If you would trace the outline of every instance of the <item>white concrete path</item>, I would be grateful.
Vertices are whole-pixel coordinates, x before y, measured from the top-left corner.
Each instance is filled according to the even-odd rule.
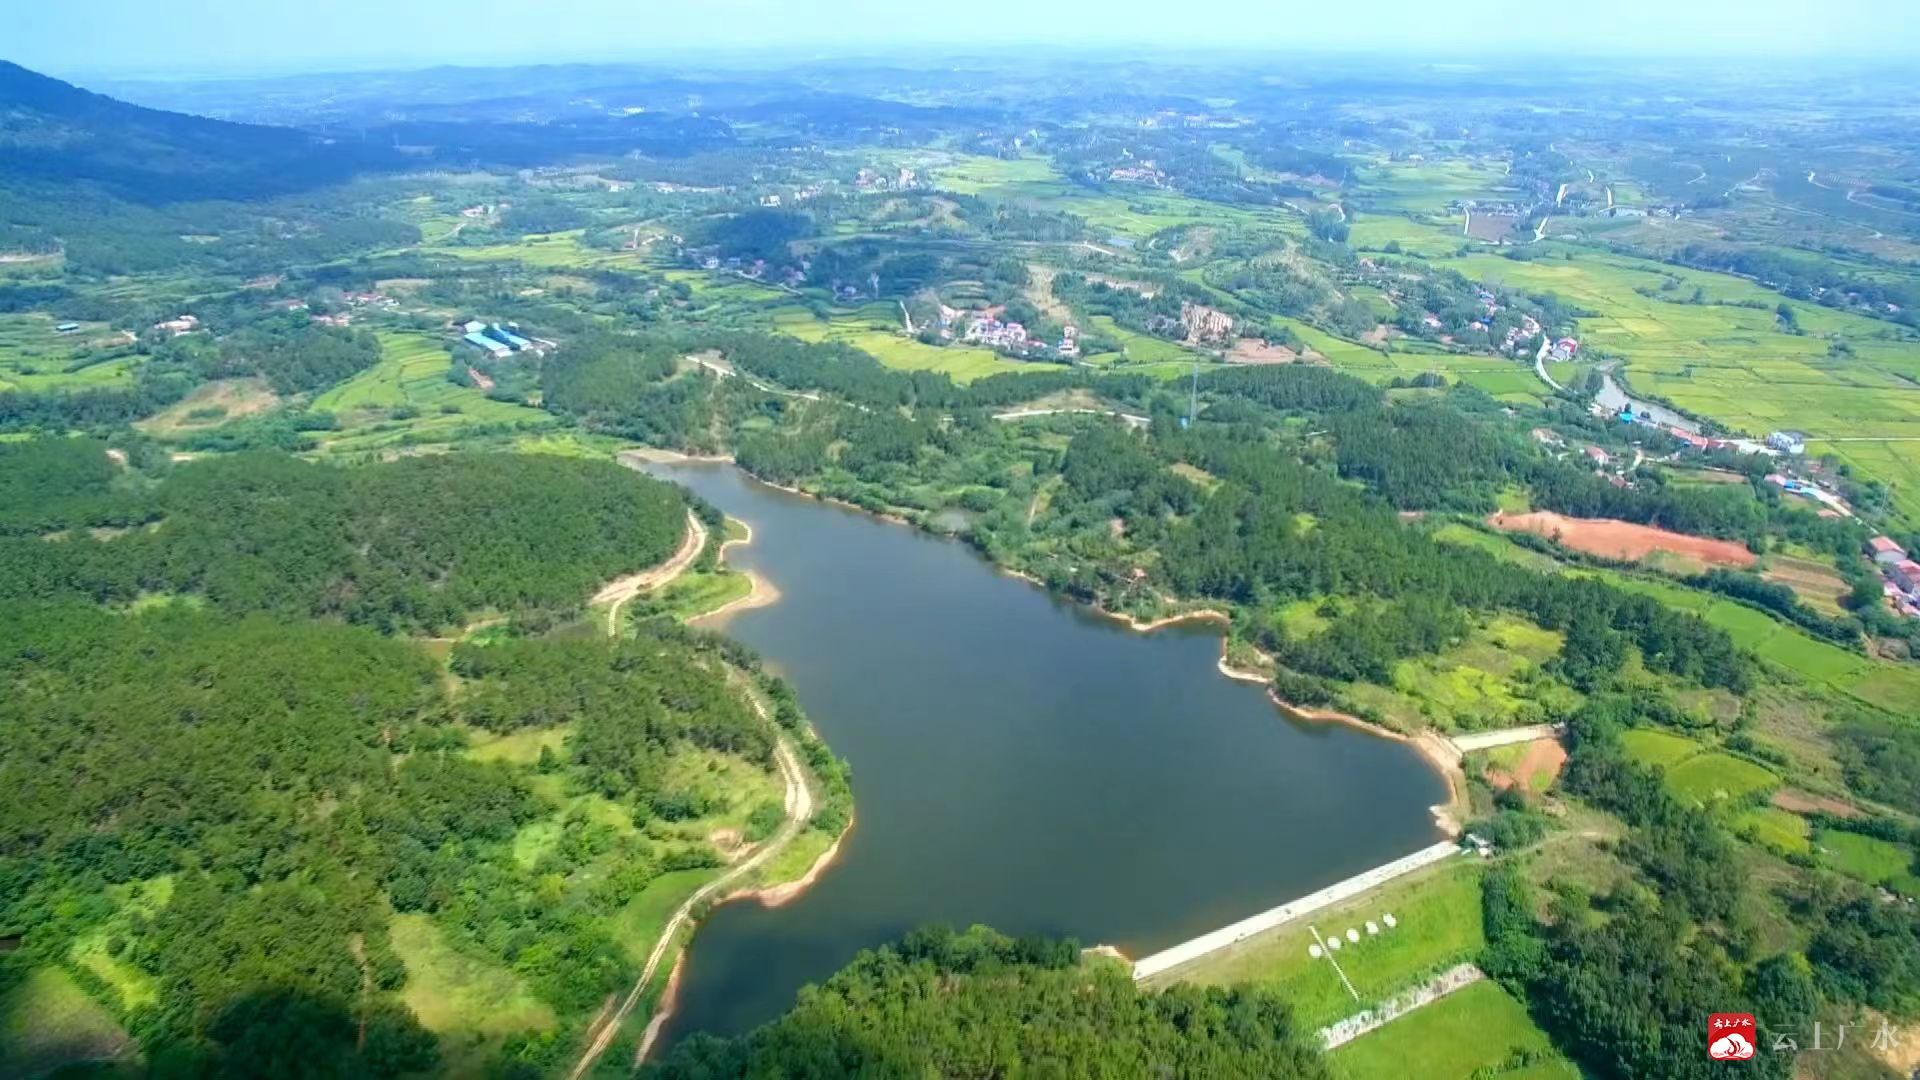
[[[1134,963],[1133,978],[1142,981],[1244,940],[1370,890],[1389,881],[1457,854],[1460,849],[1454,840],[1439,842],[1280,906],[1255,915],[1144,958]]]
[[[1450,740],[1462,754],[1508,745],[1558,737],[1563,731],[1558,725],[1542,724],[1500,730],[1470,733],[1451,736]]]
[[[1544,738],[1559,738],[1561,731],[1558,724],[1529,724],[1523,728],[1502,728],[1496,732],[1477,732],[1448,736],[1448,740],[1463,753],[1472,753],[1477,749],[1493,749],[1497,746],[1512,746],[1518,742],[1535,742]]]

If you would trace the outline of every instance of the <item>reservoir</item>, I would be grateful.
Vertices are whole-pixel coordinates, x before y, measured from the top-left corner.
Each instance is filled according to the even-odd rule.
[[[1610,373],[1602,370],[1602,388],[1595,396],[1594,401],[1613,414],[1628,409],[1637,415],[1651,418],[1655,423],[1697,435],[1700,430],[1699,424],[1664,406],[1634,398],[1627,394]]]
[[[736,1034],[783,1013],[801,986],[828,978],[858,952],[928,923],[987,924],[1009,934],[1043,933],[1114,945],[1136,958],[1323,887],[1441,838],[1428,808],[1447,800],[1446,782],[1409,746],[1344,726],[1296,724],[1283,717],[1259,686],[1220,675],[1218,631],[1193,623],[1142,635],[995,570],[964,545],[759,484],[727,464],[649,465],[649,473],[680,483],[753,528],[752,543],[728,551],[729,564],[758,572],[780,591],[777,604],[735,612],[720,628],[755,649],[790,682],[819,733],[851,766],[857,820],[836,861],[807,892],[778,909],[744,901],[718,907],[695,933],[665,1043],[695,1031]]]

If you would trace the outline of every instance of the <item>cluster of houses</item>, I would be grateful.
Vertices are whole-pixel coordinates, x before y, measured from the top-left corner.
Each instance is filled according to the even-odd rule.
[[[1147,184],[1156,187],[1165,186],[1167,177],[1165,172],[1156,166],[1152,160],[1146,160],[1136,165],[1116,167],[1110,170],[1107,179],[1112,182]]]
[[[1884,535],[1872,537],[1868,544],[1868,554],[1881,574],[1883,592],[1890,608],[1903,616],[1920,619],[1920,563],[1915,560],[1895,541]]]
[[[861,191],[898,191],[911,190],[920,186],[915,170],[903,167],[891,176],[874,169],[862,167],[856,174],[855,187]]]
[[[981,345],[1019,357],[1071,360],[1079,355],[1077,327],[1064,326],[1061,339],[1055,344],[1031,336],[1023,323],[1001,320],[987,312],[967,312],[942,305],[939,311],[939,336],[949,341],[954,337],[953,325],[967,316],[960,339],[968,343]]]
[[[809,201],[821,195],[825,189],[823,184],[816,183],[794,190],[788,197],[777,193],[762,194],[757,201],[759,206],[767,208],[778,208],[785,204],[798,205]],[[911,178],[912,170],[902,170]]]
[[[503,359],[515,353],[530,351],[539,354],[555,347],[555,343],[544,339],[524,337],[518,333],[518,325],[510,322],[503,327],[500,323],[490,323],[474,320],[464,324],[462,341],[493,359]]]

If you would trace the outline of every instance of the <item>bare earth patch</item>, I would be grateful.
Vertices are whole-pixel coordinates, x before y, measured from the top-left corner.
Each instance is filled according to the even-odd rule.
[[[1805,602],[1826,614],[1832,615],[1840,613],[1839,600],[1850,591],[1850,587],[1837,573],[1818,563],[1806,560],[1783,557],[1774,557],[1762,575],[1765,580],[1786,585]]]
[[[1299,354],[1287,346],[1272,344],[1264,340],[1248,338],[1242,338],[1237,340],[1225,356],[1228,361],[1234,363],[1259,364],[1292,363],[1299,359]]]
[[[744,839],[741,830],[736,828],[719,828],[708,834],[707,840],[720,855],[728,862],[734,861],[744,850]]]
[[[1841,817],[1859,817],[1861,812],[1851,804],[1835,798],[1817,795],[1794,789],[1782,789],[1774,794],[1770,801],[1774,807],[1796,813],[1807,813],[1822,812]]]
[[[199,428],[211,427],[268,411],[280,402],[263,378],[248,377],[213,381],[198,387],[185,398],[152,417],[137,423],[136,427],[151,434],[164,434]]]
[[[1526,744],[1522,754],[1509,770],[1489,766],[1486,772],[1487,781],[1498,790],[1506,790],[1517,783],[1522,790],[1538,794],[1549,788],[1559,775],[1568,757],[1566,750],[1557,739],[1540,739]]]
[[[1527,532],[1558,542],[1574,550],[1611,559],[1637,561],[1655,552],[1671,553],[1718,565],[1751,566],[1757,557],[1743,545],[1730,541],[1699,537],[1612,519],[1581,519],[1543,510],[1522,514],[1495,513],[1486,520],[1494,527],[1508,532]]]

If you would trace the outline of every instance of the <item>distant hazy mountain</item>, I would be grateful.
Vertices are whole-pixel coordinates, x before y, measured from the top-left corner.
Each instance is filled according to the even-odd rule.
[[[202,198],[245,198],[306,187],[393,162],[392,151],[336,143],[293,129],[234,123],[140,107],[92,92],[0,60],[0,179],[59,183],[92,182],[133,201],[154,202]]]

